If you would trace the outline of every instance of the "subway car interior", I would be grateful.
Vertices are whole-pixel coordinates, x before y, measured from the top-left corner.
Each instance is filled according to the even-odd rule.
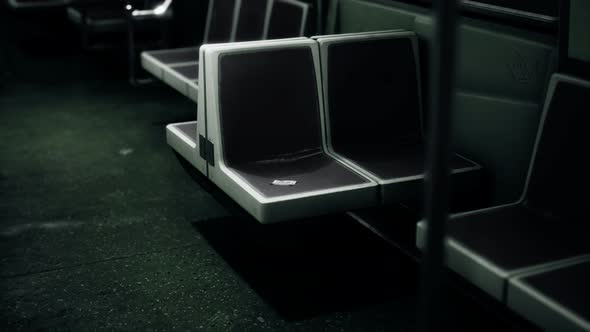
[[[0,5],[0,331],[170,331],[590,331],[590,222],[585,207],[589,182],[583,150],[590,141],[584,133],[590,110],[590,0],[5,0]]]

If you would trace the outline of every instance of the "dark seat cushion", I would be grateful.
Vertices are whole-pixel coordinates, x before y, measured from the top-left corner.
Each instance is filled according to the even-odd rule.
[[[184,134],[188,137],[190,137],[193,142],[197,142],[197,122],[195,121],[193,122],[189,122],[181,124],[176,125],[176,129],[177,128]]]
[[[317,76],[310,46],[293,46],[284,48],[252,50],[223,54],[219,58],[219,111],[225,163],[242,177],[259,192],[268,197],[272,197],[369,183],[369,181],[326,154],[323,149]],[[272,185],[273,180],[296,180],[296,185],[288,186]]]
[[[359,184],[364,184],[369,182],[332,158],[319,151],[312,151],[311,153],[288,156],[278,159],[235,165],[234,170],[251,184],[259,192],[268,197],[272,197],[340,187]],[[292,186],[284,186],[272,185],[273,180],[293,180],[298,182]]]
[[[512,270],[525,267],[584,254],[590,252],[590,243],[587,239],[588,228],[579,223],[568,223],[568,221],[537,214],[532,210],[520,205],[498,208],[493,210],[475,214],[455,217],[449,222],[447,236],[481,256],[504,270]]]
[[[270,160],[287,155],[304,154],[320,150],[322,145],[320,122],[320,109],[315,68],[310,47],[299,46],[282,49],[270,49],[245,51],[221,55],[219,59],[219,113],[225,160],[228,165],[240,165],[260,161]]]
[[[175,72],[185,78],[189,80],[197,80],[198,78],[198,72],[199,68],[198,64],[185,64],[187,65],[182,65],[171,67],[171,70]]]
[[[522,279],[523,282],[544,296],[553,300],[574,313],[590,322],[590,297],[587,296],[590,294],[590,262],[587,261],[527,277]]]
[[[385,179],[400,178],[423,175],[425,171],[425,159],[426,155],[424,145],[420,144],[403,144],[395,145],[392,141],[392,144],[385,146],[374,145],[370,146],[349,146],[343,155],[363,168],[371,172],[380,178]],[[473,167],[474,164],[458,156],[454,155],[451,161],[451,169],[459,169]]]
[[[199,57],[198,48],[194,47],[195,48],[172,49],[164,51],[159,51],[149,52],[151,51],[145,52],[160,62],[167,64],[171,64],[187,62],[197,62]]]

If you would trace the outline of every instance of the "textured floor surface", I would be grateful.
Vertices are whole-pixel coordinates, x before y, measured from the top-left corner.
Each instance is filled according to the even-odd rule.
[[[168,87],[157,84],[132,88],[125,80],[125,64],[109,52],[81,53],[76,33],[65,24],[33,18],[29,15],[0,17],[2,43],[0,95],[0,331],[35,330],[177,330],[245,331],[250,330],[413,331],[417,273],[416,264],[350,219],[343,216],[324,217],[281,225],[261,226],[230,204],[207,182],[190,173],[165,144],[165,124],[194,118],[196,106]],[[448,326],[458,330],[498,330],[504,328],[458,294],[450,294],[446,315]]]

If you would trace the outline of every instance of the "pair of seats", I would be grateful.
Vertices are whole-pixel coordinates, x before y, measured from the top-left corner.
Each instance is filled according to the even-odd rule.
[[[198,109],[198,121],[167,125],[167,140],[172,147],[262,223],[267,223],[344,211],[414,198],[420,194],[424,175],[424,155],[417,37],[414,33],[405,31],[352,34],[238,43],[204,45],[200,49]],[[456,154],[453,159],[454,180],[459,183],[478,171],[481,166]]]
[[[308,4],[295,0],[211,0],[209,4],[204,36],[203,40],[204,44],[227,42],[282,38],[300,36],[304,35],[309,9]],[[147,51],[141,54],[143,68],[178,91],[196,102],[198,101],[198,79],[199,61],[198,46],[185,48]]]
[[[588,239],[590,228],[587,221],[585,190],[588,184],[587,170],[589,165],[584,155],[587,150],[586,124],[590,121],[588,110],[590,106],[590,82],[562,74],[554,74],[550,83],[535,147],[522,197],[516,203],[450,216],[446,239],[447,265],[452,269],[517,312],[547,330],[560,331],[590,331],[590,303],[588,299],[590,274],[590,243]],[[417,227],[417,244],[420,248],[424,246],[427,224],[422,220]]]

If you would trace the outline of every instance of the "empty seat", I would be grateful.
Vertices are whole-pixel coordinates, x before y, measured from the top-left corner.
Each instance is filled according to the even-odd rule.
[[[418,48],[416,34],[406,31],[388,31],[390,32],[364,33],[314,37],[319,41],[322,60],[323,86],[327,119],[329,151],[365,173],[381,185],[382,200],[387,203],[420,196],[425,169],[425,155],[423,139]],[[460,185],[459,175],[465,180],[482,167],[460,155],[454,155],[451,164],[455,185]]]
[[[448,266],[499,300],[504,300],[507,279],[540,265],[551,263],[590,253],[590,244],[586,238],[590,228],[585,218],[586,196],[580,194],[579,188],[587,188],[589,175],[585,172],[589,167],[585,153],[588,139],[587,128],[590,118],[587,110],[590,105],[590,82],[555,73],[549,87],[543,115],[527,181],[521,198],[517,203],[452,216],[449,221],[446,241]],[[417,242],[419,247],[423,247],[426,225],[423,221],[418,224]]]
[[[273,41],[209,48],[205,45],[204,57],[207,73],[205,81],[207,137],[213,155],[208,156],[208,174],[210,179],[258,220],[262,223],[266,223],[317,215],[377,204],[377,184],[326,153],[323,128],[321,124],[322,112],[318,49],[315,41],[304,39],[293,40]]]
[[[590,331],[590,287],[590,255],[582,258],[568,261],[545,268],[536,269],[511,279],[508,286],[507,295],[507,305],[513,310],[534,323],[545,331]]]
[[[198,80],[198,73],[199,67],[198,62],[191,61],[162,67],[162,80],[175,89],[196,102],[197,102]],[[198,48],[191,48],[191,54],[198,54]]]

